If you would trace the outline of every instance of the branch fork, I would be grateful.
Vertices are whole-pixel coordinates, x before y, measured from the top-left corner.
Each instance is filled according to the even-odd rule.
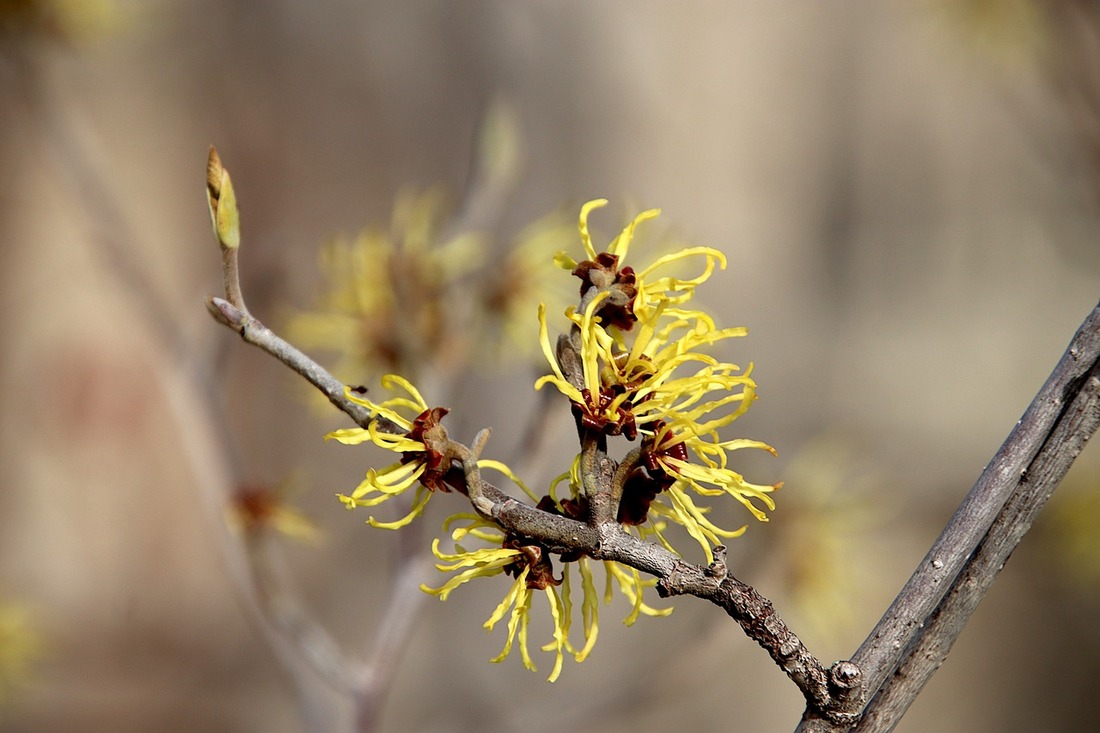
[[[460,465],[467,496],[475,510],[507,533],[532,539],[556,553],[580,552],[598,560],[615,561],[656,577],[660,596],[693,595],[718,605],[754,639],[799,687],[807,702],[799,732],[889,731],[934,670],[939,666],[966,619],[1083,445],[1100,424],[1100,309],[1098,305],[1077,333],[1066,354],[907,585],[851,661],[839,661],[826,670],[782,620],[769,600],[730,573],[724,545],[713,547],[713,560],[707,567],[690,563],[663,547],[628,534],[616,520],[626,479],[642,459],[637,448],[617,463],[606,455],[606,436],[577,420],[581,447],[581,477],[589,514],[585,522],[532,507],[483,480],[476,464],[489,432],[481,430],[469,447],[448,439],[447,452]],[[215,233],[222,248],[226,298],[209,297],[207,307],[214,319],[303,376],[363,429],[375,421],[381,429],[396,432],[398,427],[372,417],[368,409],[348,399],[345,386],[309,357],[274,334],[247,311],[238,277],[239,226],[231,184],[213,148],[208,173],[208,192]],[[558,367],[575,387],[584,386],[577,326],[557,340]]]

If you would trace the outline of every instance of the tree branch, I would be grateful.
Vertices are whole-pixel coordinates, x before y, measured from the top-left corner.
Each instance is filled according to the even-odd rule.
[[[863,671],[866,691],[879,691],[867,709],[867,719],[855,729],[864,732],[890,730],[940,664],[976,606],[1054,488],[1100,422],[1100,306],[1096,307],[1078,330],[1063,357],[882,619],[851,660]],[[809,710],[797,731],[819,733],[844,731],[849,728],[820,720]]]
[[[334,639],[306,613],[294,595],[286,590],[288,585],[284,578],[278,577],[276,564],[271,555],[272,538],[269,532],[257,531],[246,531],[244,541],[251,570],[250,579],[255,596],[265,618],[283,638],[287,646],[333,689],[352,693],[352,681],[348,672],[352,667],[349,660],[344,657]]]
[[[891,676],[868,706],[857,731],[891,731],[944,660],[957,638],[1013,551],[1031,527],[1038,514],[1090,437],[1100,424],[1100,367],[1094,367],[1074,399],[1060,417],[1047,442],[1021,476],[1014,492],[963,572],[955,582],[941,605],[932,615],[907,651],[896,672]]]
[[[862,677],[859,669],[850,662],[838,662],[828,672],[774,610],[772,603],[753,588],[734,577],[725,567],[726,547],[718,546],[714,550],[715,562],[705,568],[676,560],[670,572],[658,575],[661,579],[656,587],[662,596],[687,593],[706,599],[719,606],[740,625],[747,635],[765,649],[802,692],[810,708],[834,721],[851,723],[857,715],[851,709],[852,702],[858,698]]]

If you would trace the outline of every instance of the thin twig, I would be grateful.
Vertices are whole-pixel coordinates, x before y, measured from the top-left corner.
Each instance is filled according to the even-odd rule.
[[[370,410],[348,398],[345,385],[303,353],[278,336],[254,317],[247,316],[238,308],[222,298],[212,297],[208,299],[208,309],[218,321],[236,331],[244,341],[260,348],[291,368],[324,394],[334,406],[347,414],[356,424],[365,429],[371,422]]]
[[[382,711],[382,707],[394,679],[393,671],[414,629],[420,609],[427,595],[420,588],[432,568],[431,558],[423,550],[422,538],[418,533],[404,531],[399,534],[399,560],[386,601],[385,613],[379,623],[368,660],[362,667],[355,681],[356,719],[357,731],[375,730]]]

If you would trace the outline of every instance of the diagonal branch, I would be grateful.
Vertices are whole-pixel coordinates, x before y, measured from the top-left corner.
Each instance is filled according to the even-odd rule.
[[[889,609],[852,659],[864,673],[865,690],[880,692],[867,708],[867,721],[856,728],[862,732],[890,730],[941,663],[971,613],[1062,477],[1100,421],[1097,375],[1100,369],[1100,306],[1096,307],[1077,331],[1064,356]],[[818,720],[809,712],[797,731],[818,733],[843,731],[849,728]]]
[[[1096,365],[1078,391],[1062,413],[1042,449],[1020,477],[1015,490],[965,569],[952,586],[947,596],[918,634],[898,668],[867,707],[864,719],[855,731],[890,731],[945,659],[956,639],[1015,548],[1029,530],[1040,511],[1088,440],[1100,424],[1100,365]]]
[[[295,347],[284,340],[239,306],[221,298],[211,296],[207,301],[208,309],[216,320],[237,332],[244,341],[260,348],[291,368],[325,395],[333,405],[348,415],[356,424],[365,429],[372,420],[369,409],[350,400],[345,393],[345,385]]]

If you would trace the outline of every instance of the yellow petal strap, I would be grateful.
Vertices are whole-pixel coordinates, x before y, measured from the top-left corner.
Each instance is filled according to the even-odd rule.
[[[661,209],[651,209],[642,212],[635,217],[610,244],[607,251],[611,254],[620,257],[620,261],[625,258],[633,238],[636,227],[643,222],[657,217],[661,214]]]
[[[598,619],[599,599],[595,589],[591,569],[587,558],[582,558],[578,563],[582,580],[583,599],[582,604],[582,617],[584,626],[585,646],[575,654],[575,660],[579,663],[585,660],[595,645],[598,634]]]
[[[592,242],[588,227],[588,215],[593,210],[608,205],[608,199],[596,199],[588,202],[583,205],[580,212],[578,226],[581,240],[589,260],[594,260],[596,256],[596,252]]]
[[[553,586],[549,586],[543,590],[547,597],[554,625],[553,641],[544,647],[544,651],[554,651],[556,656],[554,666],[552,671],[547,679],[549,683],[557,680],[562,670],[563,662],[563,651],[567,644],[567,630],[565,626],[565,613],[562,606],[562,602]]]
[[[564,251],[559,251],[554,254],[553,260],[554,264],[560,268],[571,272],[577,266],[577,262]]]
[[[346,445],[357,445],[362,443],[371,441],[371,437],[369,432],[361,428],[344,428],[329,433],[324,436],[324,440],[335,440]]]
[[[491,468],[503,474],[523,490],[536,504],[539,498],[505,463],[490,459],[482,459],[477,462],[479,468]]]
[[[406,516],[398,520],[390,522],[381,522],[376,520],[373,516],[368,518],[368,524],[373,527],[384,529],[399,529],[409,524],[417,517],[421,515],[432,494],[433,493],[421,486],[418,490],[416,500],[412,509]]]

